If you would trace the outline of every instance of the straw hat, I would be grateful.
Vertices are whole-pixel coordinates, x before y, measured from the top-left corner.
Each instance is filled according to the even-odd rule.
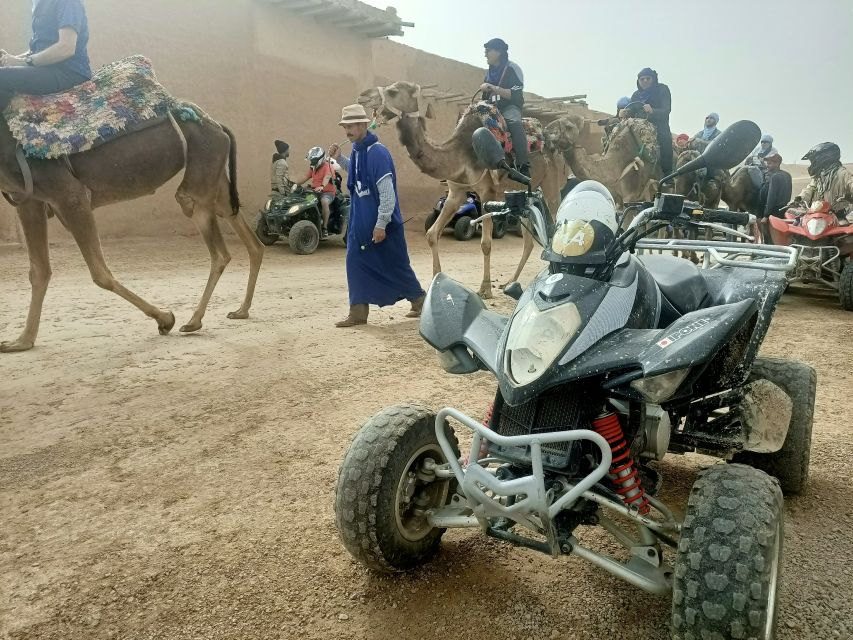
[[[370,123],[371,119],[367,115],[363,105],[357,104],[353,104],[344,107],[342,110],[342,116],[339,125],[342,125],[354,123]]]

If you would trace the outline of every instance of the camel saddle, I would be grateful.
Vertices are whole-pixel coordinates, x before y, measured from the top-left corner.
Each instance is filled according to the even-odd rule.
[[[143,56],[134,55],[103,66],[92,79],[65,92],[40,96],[18,95],[14,97],[3,113],[13,136],[17,141],[25,157],[29,159],[56,159],[89,150],[120,136],[147,128],[175,114],[183,120],[200,121],[205,114],[194,105],[176,100],[158,83],[150,61]]]
[[[488,129],[503,146],[504,152],[508,155],[512,154],[512,140],[505,119],[497,107],[490,103],[481,101],[469,106],[463,116],[473,112],[480,117],[484,127]],[[528,149],[531,153],[541,151],[544,146],[544,132],[540,120],[533,118],[522,118],[524,129],[527,139]]]

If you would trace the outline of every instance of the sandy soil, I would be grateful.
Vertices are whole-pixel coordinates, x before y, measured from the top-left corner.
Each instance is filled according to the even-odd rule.
[[[116,297],[93,286],[74,247],[53,247],[54,274],[36,350],[0,357],[0,638],[363,638],[378,639],[452,637],[491,638],[666,638],[670,602],[641,592],[573,557],[554,560],[464,531],[448,532],[439,557],[419,571],[392,579],[374,577],[351,559],[339,543],[333,521],[333,495],[339,461],[357,427],[386,404],[415,400],[437,408],[448,403],[479,416],[494,394],[494,383],[484,374],[461,378],[442,373],[402,306],[371,312],[371,325],[346,332],[332,327],[347,305],[342,249],[326,245],[312,257],[293,256],[285,245],[269,248],[250,321],[225,320],[241,298],[248,261],[235,244],[234,257],[212,301],[204,329],[196,335],[159,337],[154,323]],[[818,368],[819,380],[811,481],[805,496],[787,501],[786,555],[781,592],[781,639],[852,638],[853,510],[851,506],[853,314],[842,312],[833,296],[799,291],[783,298],[763,353],[803,359]],[[174,310],[179,325],[189,317],[207,275],[207,254],[198,239],[110,242],[104,247],[115,274],[139,293]],[[29,297],[24,250],[0,247],[0,336],[17,337]],[[680,508],[698,469],[714,460],[692,455],[666,461],[664,498]],[[476,243],[461,244],[448,237],[444,242],[447,272],[474,287],[479,283],[479,253]],[[497,281],[509,275],[520,251],[520,240],[508,237],[496,243],[493,259]],[[414,266],[426,285],[431,264],[421,238],[411,238]],[[509,300],[498,299],[494,306],[508,310]],[[583,533],[594,545],[599,535]]]

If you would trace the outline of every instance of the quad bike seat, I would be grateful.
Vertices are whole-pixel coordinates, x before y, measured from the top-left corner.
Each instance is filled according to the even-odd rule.
[[[662,294],[677,312],[682,315],[714,304],[706,280],[698,267],[688,260],[668,255],[642,255],[640,260],[655,280]]]

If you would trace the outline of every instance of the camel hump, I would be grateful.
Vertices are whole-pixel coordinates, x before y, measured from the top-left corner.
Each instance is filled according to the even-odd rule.
[[[28,158],[53,159],[89,150],[118,137],[158,123],[174,112],[183,120],[200,120],[207,115],[190,103],[184,103],[173,98],[157,80],[150,60],[140,55],[134,55],[108,64],[101,68],[92,79],[65,92],[40,96],[16,95],[4,112],[10,130]]]

